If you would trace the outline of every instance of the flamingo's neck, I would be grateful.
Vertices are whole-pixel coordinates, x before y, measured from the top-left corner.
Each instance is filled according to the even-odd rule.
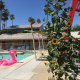
[[[12,60],[16,60],[15,57],[11,52],[11,50],[9,53],[12,58]]]

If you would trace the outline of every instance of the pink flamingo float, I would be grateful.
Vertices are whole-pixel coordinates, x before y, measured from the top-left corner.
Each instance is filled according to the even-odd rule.
[[[9,51],[9,55],[13,58],[12,59],[0,60],[0,65],[3,66],[9,66],[17,62],[16,58],[14,57],[16,56],[17,58],[17,54],[16,50],[9,50],[11,51],[7,50]],[[15,53],[15,56],[14,55]]]

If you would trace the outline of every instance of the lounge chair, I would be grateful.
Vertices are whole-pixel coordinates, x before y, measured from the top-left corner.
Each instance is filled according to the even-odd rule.
[[[21,47],[19,47],[15,50],[21,50]]]
[[[13,49],[13,46],[10,46],[10,50]]]
[[[37,49],[39,50],[40,49],[39,45]]]
[[[39,48],[39,45],[37,49],[40,50],[38,49],[43,49],[41,45]]]
[[[49,49],[46,47],[45,45],[45,49]]]
[[[22,46],[21,50],[24,50],[25,48],[25,46]]]
[[[26,46],[26,50],[29,49],[29,46]]]

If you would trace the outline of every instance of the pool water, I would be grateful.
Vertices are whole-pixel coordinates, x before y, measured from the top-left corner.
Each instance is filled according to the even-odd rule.
[[[18,62],[24,59],[33,55],[35,53],[18,53],[16,58],[16,55],[15,57],[17,61]],[[0,56],[1,54],[2,56],[1,55],[0,58],[1,59],[3,60],[6,60],[7,58],[12,59],[12,57],[7,53],[0,53]],[[2,58],[3,55],[3,58],[3,59]]]

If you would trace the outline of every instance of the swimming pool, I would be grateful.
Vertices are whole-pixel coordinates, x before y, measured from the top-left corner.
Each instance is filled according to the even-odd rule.
[[[19,53],[18,52],[17,57],[15,57],[17,61],[18,62],[24,59],[33,55],[35,53]],[[1,59],[4,60],[8,59],[6,58],[12,59],[12,57],[7,53],[0,53],[0,55],[1,55],[3,56],[3,59],[2,58],[1,56],[0,56],[0,60]]]

